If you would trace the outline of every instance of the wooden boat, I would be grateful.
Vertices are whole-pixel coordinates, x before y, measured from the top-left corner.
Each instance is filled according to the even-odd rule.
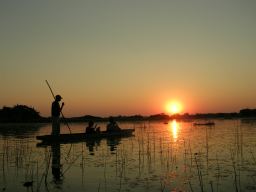
[[[108,139],[115,138],[128,137],[133,135],[134,129],[123,129],[123,130],[112,132],[100,131],[102,132],[96,133],[87,134],[85,133],[79,133],[65,134],[61,134],[57,136],[53,135],[47,135],[37,136],[36,139],[39,140],[40,140],[45,143],[56,143],[75,142],[80,141],[93,140]]]

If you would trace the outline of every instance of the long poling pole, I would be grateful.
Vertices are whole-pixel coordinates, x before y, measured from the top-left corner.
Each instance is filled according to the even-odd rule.
[[[64,120],[64,121],[66,124],[71,134],[71,130],[69,126],[67,121],[66,120],[66,119],[63,114],[61,110],[61,114]],[[55,99],[55,96],[52,90],[50,85],[49,84],[47,80],[45,80],[47,85],[48,85],[49,88],[51,92],[54,99]]]

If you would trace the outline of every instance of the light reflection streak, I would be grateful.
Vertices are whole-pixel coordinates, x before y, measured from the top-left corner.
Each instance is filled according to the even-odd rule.
[[[180,130],[179,122],[178,124],[176,120],[172,120],[171,124],[169,124],[169,129],[172,135],[174,142],[176,142],[178,138],[179,128]]]

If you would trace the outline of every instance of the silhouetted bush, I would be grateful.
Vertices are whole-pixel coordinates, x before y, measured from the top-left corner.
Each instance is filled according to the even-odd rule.
[[[42,118],[36,110],[25,105],[17,105],[13,107],[3,107],[0,111],[0,122],[36,122],[41,120]]]

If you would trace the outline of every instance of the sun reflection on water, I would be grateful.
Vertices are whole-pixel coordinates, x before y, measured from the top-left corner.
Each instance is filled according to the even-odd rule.
[[[170,125],[169,123],[169,130],[172,135],[174,142],[176,142],[177,141],[180,127],[176,120],[172,120],[171,123]]]

